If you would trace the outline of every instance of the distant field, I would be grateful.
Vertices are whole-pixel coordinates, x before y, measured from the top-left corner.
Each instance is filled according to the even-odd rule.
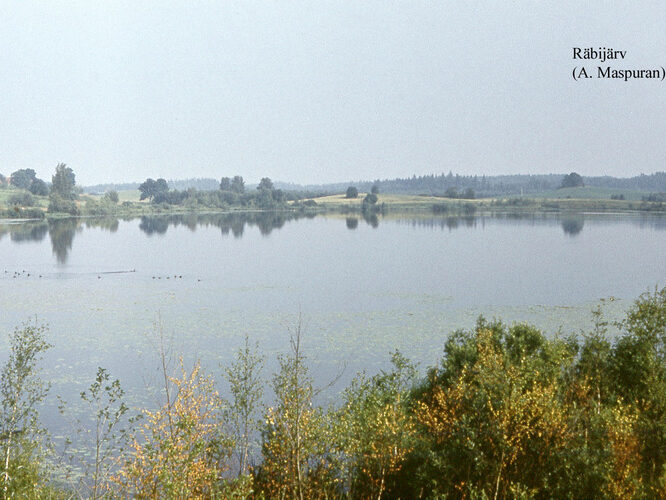
[[[140,192],[137,190],[120,190],[122,191],[118,191],[119,199],[120,203],[121,202],[125,201],[138,202],[140,197]]]
[[[414,205],[425,205],[437,203],[446,203],[473,202],[483,204],[490,202],[494,199],[509,199],[522,198],[532,200],[561,200],[565,199],[578,200],[611,200],[611,195],[624,195],[625,201],[642,201],[642,197],[649,193],[641,191],[635,191],[623,189],[586,187],[581,188],[568,188],[546,191],[536,194],[526,195],[522,197],[516,196],[500,196],[492,198],[484,198],[473,200],[452,199],[440,197],[412,195],[386,194],[378,194],[378,203]],[[332,195],[314,199],[318,204],[328,206],[353,206],[360,205],[366,193],[359,193],[358,198],[352,199],[345,198],[344,194]]]
[[[443,203],[447,199],[429,196],[409,195],[385,194],[378,194],[378,203],[384,203],[392,205],[431,205],[434,203]],[[347,206],[351,207],[356,206],[360,206],[367,193],[359,193],[358,198],[346,199],[344,194],[332,195],[322,197],[314,198],[317,204],[327,206]]]
[[[453,212],[472,204],[479,210],[545,211],[558,210],[601,211],[646,210],[646,205],[640,200],[645,193],[637,191],[633,191],[597,188],[572,188],[543,193],[538,196],[485,198],[472,200],[443,198],[439,197],[410,195],[378,194],[378,204],[384,203],[392,210],[420,211],[429,210],[435,205],[446,206]],[[359,197],[355,199],[347,199],[343,194],[314,198],[318,205],[329,209],[359,208],[366,193],[359,193]],[[610,194],[625,194],[625,200],[610,200]],[[652,204],[652,209],[663,209],[657,204]]]

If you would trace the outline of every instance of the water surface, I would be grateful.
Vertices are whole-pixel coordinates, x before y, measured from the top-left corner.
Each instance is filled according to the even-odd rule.
[[[303,317],[304,344],[318,384],[323,384],[346,365],[342,382],[328,392],[330,398],[361,368],[373,373],[387,365],[390,350],[398,349],[425,367],[438,361],[447,335],[456,328],[471,328],[479,314],[514,321],[530,321],[551,334],[577,333],[590,325],[590,309],[600,304],[610,319],[619,318],[639,294],[666,282],[666,218],[641,215],[586,215],[511,217],[415,217],[411,218],[299,217],[275,214],[219,215],[147,217],[128,220],[106,219],[74,219],[44,222],[0,223],[0,330],[6,332],[27,319],[48,323],[54,347],[48,355],[46,375],[54,384],[51,393],[73,400],[93,379],[97,366],[103,366],[122,381],[132,402],[146,406],[155,401],[155,324],[161,323],[175,355],[182,354],[188,363],[200,358],[208,370],[220,374],[219,363],[228,363],[247,333],[268,356],[266,380],[274,366],[274,355],[288,348],[288,331]],[[0,355],[7,356],[6,334],[0,344]]]

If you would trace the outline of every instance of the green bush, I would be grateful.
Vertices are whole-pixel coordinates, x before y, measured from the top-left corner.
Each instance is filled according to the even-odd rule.
[[[103,199],[111,203],[116,204],[119,202],[119,196],[117,191],[113,190],[106,192]]]
[[[14,218],[27,219],[44,219],[45,215],[42,209],[36,208],[22,208],[18,206],[14,206],[14,207],[0,212],[0,217]]]
[[[76,204],[73,200],[66,199],[56,194],[52,194],[50,197],[50,201],[48,207],[48,213],[65,213],[71,215],[79,215],[80,213],[78,208]]]
[[[35,205],[35,198],[28,192],[22,192],[11,195],[8,199],[8,204],[13,205],[26,207]]]
[[[373,205],[377,203],[378,199],[377,195],[372,193],[368,194],[367,194],[363,200],[363,203]]]

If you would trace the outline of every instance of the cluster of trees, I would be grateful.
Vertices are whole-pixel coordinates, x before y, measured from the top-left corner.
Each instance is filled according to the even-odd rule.
[[[8,197],[8,202],[12,207],[12,215],[34,218],[44,218],[44,211],[40,208],[27,209],[26,207],[40,207],[40,200],[34,196],[48,196],[48,213],[63,213],[71,215],[79,215],[81,211],[78,202],[81,190],[76,184],[76,176],[72,169],[63,163],[58,163],[49,185],[37,177],[33,169],[22,169],[12,173],[8,182],[20,190]],[[120,201],[117,191],[111,190],[106,192],[100,201],[86,200],[86,213],[94,215],[103,215],[109,213],[110,209]],[[4,176],[0,176],[0,183],[7,180]]]
[[[220,182],[218,191],[201,191],[191,187],[185,190],[170,189],[166,180],[161,178],[154,180],[150,178],[139,186],[141,200],[147,199],[156,204],[183,205],[193,208],[198,206],[216,208],[224,208],[236,206],[247,208],[276,209],[286,206],[286,202],[294,197],[288,197],[280,188],[276,190],[270,178],[262,178],[255,191],[251,192],[246,191],[245,183],[242,176],[234,176],[233,178],[223,177]]]
[[[161,177],[156,180],[149,178],[146,181],[139,185],[140,196],[140,200],[148,199],[150,201],[154,201],[157,203],[163,202],[169,191],[169,187],[167,181]]]
[[[24,189],[35,195],[45,196],[49,194],[49,187],[43,180],[36,177],[36,172],[32,169],[19,169],[11,174],[10,179],[10,184],[20,189]]]
[[[584,498],[664,498],[666,494],[666,289],[640,296],[621,324],[622,334],[611,342],[601,312],[596,312],[594,330],[582,336],[548,338],[533,327],[521,324],[510,326],[479,319],[475,330],[455,332],[446,342],[441,363],[420,380],[413,364],[397,352],[392,356],[392,368],[371,376],[359,374],[343,392],[340,405],[328,408],[314,405],[316,391],[302,347],[300,324],[291,335],[290,350],[278,358],[278,368],[270,383],[275,398],[270,406],[263,406],[263,356],[247,341],[225,373],[231,396],[226,402],[198,364],[188,370],[181,361],[172,372],[160,343],[164,380],[162,407],[144,411],[142,420],[126,421],[129,414],[120,385],[102,369],[81,398],[93,410],[97,422],[88,473],[81,486],[93,498],[116,495],[144,498]],[[36,362],[48,347],[41,328],[27,326],[13,335],[10,356],[1,376],[2,425],[0,485],[5,498],[43,495],[49,486],[40,474],[40,425],[34,408],[47,391],[36,372]]]
[[[359,193],[358,189],[354,186],[349,186],[345,192],[345,198],[350,199],[354,199],[358,197]],[[375,199],[379,193],[379,185],[375,183],[372,186],[368,194],[375,195]],[[367,199],[367,194],[366,197]],[[376,199],[375,202],[376,204]]]
[[[370,192],[365,195],[360,205],[361,212],[366,220],[372,220],[371,224],[375,227],[378,225],[377,214],[385,212],[386,206],[378,203],[379,185],[375,183],[370,189]],[[349,186],[345,192],[345,198],[350,199],[356,199],[359,195],[358,189],[354,186]],[[347,211],[354,211],[358,208],[355,206],[348,206],[344,208]]]
[[[471,188],[466,188],[464,191],[460,192],[454,187],[449,187],[445,192],[443,196],[448,198],[455,199],[475,199],[475,191]]]
[[[75,176],[71,168],[67,167],[64,163],[58,163],[50,185],[41,179],[36,177],[36,172],[32,169],[20,169],[12,173],[9,179],[9,183],[19,189],[25,190],[34,195],[41,196],[47,196],[51,193],[66,199],[76,199],[79,193],[75,188]],[[3,183],[7,180],[4,176],[0,176]]]
[[[661,192],[659,193],[650,193],[649,195],[642,197],[642,201],[655,202],[662,203],[666,202],[666,192]]]
[[[26,209],[26,207],[37,207],[39,203],[37,196],[49,196],[48,212],[68,213],[72,215],[79,215],[79,209],[75,202],[78,198],[79,190],[76,186],[74,172],[63,163],[59,163],[56,168],[50,184],[36,177],[34,169],[21,169],[13,172],[9,178],[9,183],[20,190],[8,198],[8,202],[12,207],[12,211],[19,215],[33,217],[44,217],[43,211],[39,209]],[[8,180],[2,176],[3,183]]]
[[[8,178],[0,174],[0,187],[6,188],[9,184],[17,188],[12,194],[7,197],[7,209],[0,211],[0,216],[24,218],[44,218],[44,213],[40,208],[36,208],[39,203],[39,199],[35,197],[48,195],[49,191],[49,186],[42,180],[37,178],[34,170],[30,169],[21,169],[12,173],[10,177]]]
[[[239,194],[239,195],[245,193],[245,183],[242,176],[237,175],[232,178],[226,177],[222,177],[219,186],[219,190],[227,192],[233,192]]]

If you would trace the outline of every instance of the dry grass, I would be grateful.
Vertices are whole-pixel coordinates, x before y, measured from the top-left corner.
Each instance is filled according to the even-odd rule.
[[[378,203],[385,203],[388,205],[403,204],[427,206],[442,202],[442,198],[427,196],[388,194],[380,194],[378,196]],[[333,195],[315,198],[313,199],[317,204],[330,207],[341,206],[360,206],[367,193],[359,193],[357,198],[350,199],[346,198],[344,194]]]

